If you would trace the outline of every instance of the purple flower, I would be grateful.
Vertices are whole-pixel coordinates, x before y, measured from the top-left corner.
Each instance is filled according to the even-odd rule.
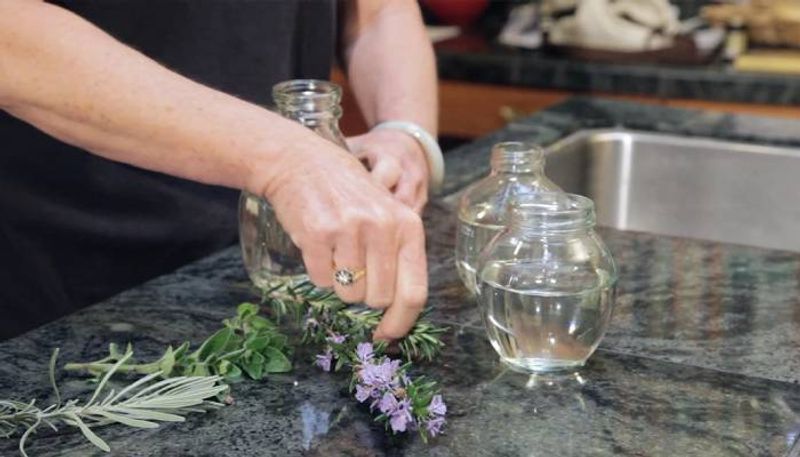
[[[442,396],[437,394],[438,395],[434,395],[428,407],[429,414],[434,415],[443,416],[447,413],[447,408],[442,398]]]
[[[405,399],[398,401],[394,394],[386,392],[378,404],[378,407],[381,412],[389,417],[390,426],[394,432],[405,432],[410,425],[414,426],[414,420],[411,414],[411,405],[409,400]]]
[[[445,423],[445,418],[442,416],[437,416],[430,419],[425,422],[425,426],[427,430],[431,437],[434,437],[441,433],[441,431]]]
[[[391,414],[390,423],[391,428],[396,432],[404,432],[410,424],[413,428],[414,420],[411,414],[411,407],[409,399],[404,399],[398,403],[397,409]]]
[[[360,384],[356,384],[356,389],[355,398],[361,403],[362,403],[372,396],[376,391],[371,387]]]
[[[333,358],[333,354],[329,348],[325,353],[316,355],[316,365],[320,367],[323,371],[330,372],[331,370],[331,365]]]
[[[346,335],[342,335],[334,333],[332,335],[326,338],[326,341],[336,344],[341,344],[345,341],[346,337]]]
[[[382,413],[389,415],[393,413],[398,409],[399,405],[398,401],[394,394],[387,392],[383,396],[379,402],[378,407]]]
[[[366,363],[372,360],[373,356],[373,344],[366,342],[362,342],[357,345],[356,353],[358,358],[362,363]]]
[[[377,388],[383,389],[392,387],[396,383],[395,376],[400,364],[400,360],[393,360],[385,359],[379,366],[371,363],[366,363],[363,367],[361,373],[361,378],[364,384]]]

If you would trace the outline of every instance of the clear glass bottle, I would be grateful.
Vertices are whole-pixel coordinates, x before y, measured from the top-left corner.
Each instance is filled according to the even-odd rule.
[[[458,228],[456,234],[456,264],[461,280],[470,291],[475,292],[475,269],[479,253],[491,239],[505,228],[508,214],[508,208],[518,197],[537,193],[543,191],[560,191],[559,187],[547,178],[544,174],[545,159],[543,150],[535,144],[522,142],[501,142],[493,147],[491,157],[491,172],[489,176],[475,183],[466,190],[461,198],[458,213]]]
[[[594,205],[590,199],[578,195],[559,193],[541,193],[516,200],[511,208],[509,226],[486,247],[479,258],[477,294],[489,340],[504,362],[516,369],[527,372],[546,372],[582,366],[597,347],[610,322],[616,290],[617,270],[609,250],[593,229],[595,221]]]
[[[301,253],[281,226],[271,206],[264,198],[244,191],[240,197],[239,210],[239,220],[240,242],[245,267],[253,283],[259,288],[266,289],[279,282],[305,280],[306,274]],[[342,148],[347,149],[346,142],[337,124],[342,112],[340,107],[341,89],[337,85],[327,81],[315,80],[289,80],[273,86],[273,96],[279,113],[285,117],[297,121]]]

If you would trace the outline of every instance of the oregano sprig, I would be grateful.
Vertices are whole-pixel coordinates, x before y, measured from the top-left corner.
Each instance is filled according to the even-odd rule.
[[[266,374],[287,372],[291,370],[287,337],[281,333],[273,322],[259,314],[260,307],[252,303],[243,303],[238,306],[236,316],[223,321],[224,327],[209,337],[193,352],[189,352],[190,343],[186,342],[175,348],[169,346],[161,357],[156,360],[145,363],[136,363],[128,354],[133,354],[133,349],[129,344],[124,354],[114,342],[109,345],[109,355],[99,360],[85,363],[70,363],[65,366],[66,371],[86,371],[98,377],[106,373],[124,357],[126,361],[115,368],[118,373],[152,374],[159,371],[161,377],[166,378],[173,376],[203,376],[214,375],[223,377],[226,381],[235,382],[245,377],[260,381]]]

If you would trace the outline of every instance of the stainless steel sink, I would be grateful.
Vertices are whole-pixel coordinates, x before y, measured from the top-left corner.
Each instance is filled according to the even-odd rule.
[[[587,195],[596,202],[599,225],[631,230],[796,251],[800,252],[800,150],[695,138],[617,130],[588,130],[578,132],[554,144],[547,149],[547,174],[567,191]]]

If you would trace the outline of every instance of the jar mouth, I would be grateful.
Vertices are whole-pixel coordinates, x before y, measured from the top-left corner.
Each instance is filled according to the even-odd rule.
[[[550,232],[555,233],[591,229],[595,224],[595,217],[594,202],[587,197],[575,194],[548,191],[535,193],[519,196],[510,208],[510,215],[511,225],[524,229],[530,233],[541,234]]]
[[[279,103],[282,99],[293,98],[301,98],[305,100],[331,100],[339,103],[341,96],[341,88],[336,84],[329,81],[312,79],[299,79],[285,81],[278,83],[273,86],[273,96]]]
[[[323,119],[338,118],[341,114],[340,102],[341,98],[341,88],[337,85],[328,81],[309,79],[283,81],[273,86],[273,97],[279,110],[283,115],[293,118],[301,117],[305,119]]]
[[[544,151],[539,145],[530,142],[514,141],[508,141],[495,144],[492,149],[491,160],[492,167],[496,170],[501,171],[525,172],[540,171],[544,168],[545,155]]]

